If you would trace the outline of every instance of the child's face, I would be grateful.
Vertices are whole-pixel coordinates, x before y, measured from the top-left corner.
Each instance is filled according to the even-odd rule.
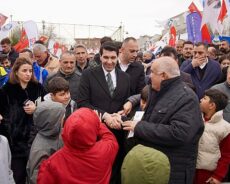
[[[210,106],[212,102],[210,102],[210,98],[208,96],[204,96],[200,101],[200,107],[202,112],[204,113],[208,111],[209,111],[210,107]]]
[[[59,91],[61,92],[57,92],[56,94],[51,94],[51,97],[53,101],[61,103],[65,105],[67,105],[69,103],[70,97],[70,92],[68,91]]]

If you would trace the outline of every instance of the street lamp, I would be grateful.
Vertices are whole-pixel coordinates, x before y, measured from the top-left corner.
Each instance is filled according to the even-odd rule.
[[[45,30],[45,21],[43,19],[42,23],[42,27],[43,33],[44,36]]]

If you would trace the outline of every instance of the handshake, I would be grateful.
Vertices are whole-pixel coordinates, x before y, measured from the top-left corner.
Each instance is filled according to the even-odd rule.
[[[95,111],[101,121],[103,120],[108,127],[112,129],[116,129],[118,130],[122,129],[122,124],[123,122],[120,114],[116,113],[110,114],[106,112],[105,112],[102,117],[101,114],[96,111]]]
[[[122,129],[122,124],[123,122],[121,118],[121,117],[122,116],[117,113],[110,114],[108,113],[104,113],[103,118],[104,121],[108,127],[112,129],[116,129],[118,130]]]
[[[95,112],[98,116],[101,121],[103,120],[110,129],[114,129],[121,130],[121,129],[129,131],[134,131],[134,129],[136,125],[139,121],[140,120],[131,121],[127,121],[123,122],[122,119],[122,115],[121,117],[120,113],[116,113],[110,114],[106,112],[105,112],[102,117],[101,114],[97,112],[99,111],[94,110]]]

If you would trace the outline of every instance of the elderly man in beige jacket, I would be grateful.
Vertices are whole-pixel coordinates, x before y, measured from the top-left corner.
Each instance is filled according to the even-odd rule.
[[[34,57],[37,62],[39,66],[43,67],[47,70],[49,74],[52,73],[56,73],[59,69],[59,60],[50,54],[49,54],[47,49],[44,45],[40,44],[35,44],[33,47],[33,53]]]

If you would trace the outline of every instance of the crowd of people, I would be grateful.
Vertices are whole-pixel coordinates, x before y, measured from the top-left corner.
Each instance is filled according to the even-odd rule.
[[[110,37],[102,37],[99,53],[88,53],[88,49],[83,45],[77,45],[72,49],[65,52],[58,58],[49,52],[45,44],[39,41],[35,42],[32,49],[25,49],[18,53],[12,48],[10,38],[1,39],[0,68],[0,184],[36,184],[65,184],[139,184],[143,183],[166,184],[219,184],[223,181],[229,181],[230,143],[230,46],[227,40],[221,40],[219,45],[206,44],[201,42],[195,44],[190,41],[178,40],[175,47],[165,46],[160,52],[155,55],[150,51],[140,52],[137,40],[133,37],[128,37],[122,42],[113,41]]]

